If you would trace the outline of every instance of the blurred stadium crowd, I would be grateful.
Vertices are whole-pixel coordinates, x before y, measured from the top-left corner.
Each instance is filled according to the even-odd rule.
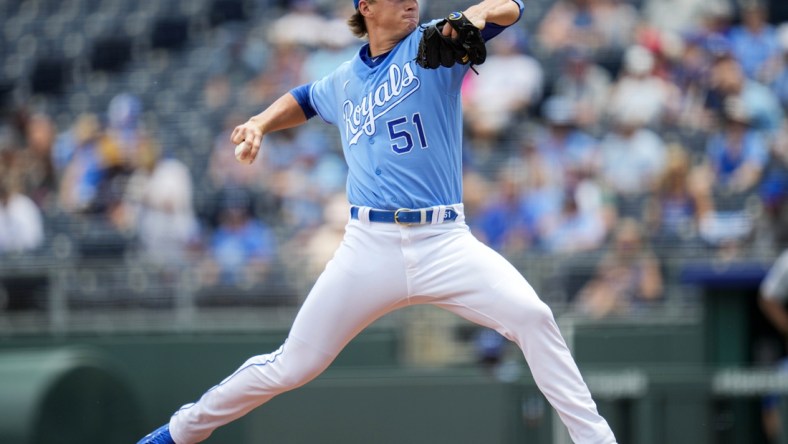
[[[334,129],[315,120],[300,128],[269,135],[260,159],[250,167],[235,162],[228,132],[291,88],[319,78],[350,57],[360,45],[344,24],[353,11],[350,0],[26,0],[0,3],[0,256],[0,276],[18,277],[18,270],[68,270],[59,282],[85,304],[171,303],[176,286],[188,286],[203,304],[295,303],[302,298],[340,240],[349,211],[344,197],[345,167]],[[523,21],[488,44],[489,59],[465,80],[465,203],[470,226],[477,236],[510,258],[553,305],[596,317],[631,314],[671,299],[682,260],[771,260],[788,242],[788,8],[783,2],[720,0],[528,0]],[[423,19],[442,16],[465,5],[456,1],[422,0]],[[41,307],[34,288],[30,301],[5,301],[9,307]]]

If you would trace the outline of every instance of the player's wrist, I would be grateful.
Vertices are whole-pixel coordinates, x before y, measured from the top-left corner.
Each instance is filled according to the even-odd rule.
[[[267,132],[265,122],[265,120],[258,115],[250,118],[247,123],[249,125],[254,129],[259,130],[264,136]]]
[[[473,24],[483,30],[485,23],[494,23],[503,26],[507,26],[512,24],[517,21],[520,12],[518,4],[511,0],[487,0],[470,7],[463,12]],[[477,22],[482,22],[482,27],[477,26]]]
[[[480,30],[485,27],[489,10],[483,8],[478,5],[475,5],[461,12],[470,22]]]

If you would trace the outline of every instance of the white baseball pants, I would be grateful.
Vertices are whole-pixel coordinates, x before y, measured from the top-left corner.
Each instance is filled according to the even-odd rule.
[[[388,223],[371,223],[350,219],[343,241],[310,293],[296,317],[288,338],[280,348],[272,353],[249,358],[237,371],[207,392],[195,403],[183,406],[170,420],[170,431],[177,444],[189,444],[203,441],[218,427],[240,417],[279,394],[305,384],[324,371],[350,340],[371,323],[388,312],[411,304],[430,303],[455,313],[473,322],[496,330],[521,348],[539,388],[559,414],[575,444],[615,444],[615,438],[606,421],[598,414],[596,406],[560,333],[551,311],[517,270],[496,252],[472,236],[461,213],[456,222],[409,227]]]

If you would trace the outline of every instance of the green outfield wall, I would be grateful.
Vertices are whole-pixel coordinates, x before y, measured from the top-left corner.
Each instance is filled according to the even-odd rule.
[[[509,363],[521,373],[503,383],[500,377],[475,366],[428,368],[403,365],[403,334],[397,327],[371,328],[354,339],[325,373],[304,387],[283,395],[232,424],[220,429],[208,442],[216,444],[276,443],[409,444],[507,444],[511,443],[558,444],[570,442],[556,416],[537,389],[521,359]],[[128,436],[139,436],[163,423],[178,406],[194,400],[253,355],[274,351],[286,337],[284,331],[244,333],[68,334],[4,336],[0,341],[0,412],[0,442],[11,444],[47,444],[92,442],[111,425]],[[746,340],[746,327],[723,331],[724,320],[736,316],[736,295],[721,292],[703,322],[560,322],[602,414],[607,418],[622,443],[651,444],[764,443],[758,415],[761,396],[774,390],[788,394],[788,379],[775,379],[769,374],[731,373],[744,358],[741,349]],[[78,431],[61,432],[65,427],[56,412],[81,412]],[[718,341],[729,341],[732,351]]]
[[[401,365],[401,338],[396,329],[372,329],[356,337],[325,374],[301,389],[283,395],[235,423],[219,430],[209,442],[233,444],[266,442],[287,443],[397,444],[440,443],[559,443],[562,430],[551,408],[540,394],[521,361],[512,363],[523,372],[514,381],[504,382],[479,368],[409,368]],[[690,351],[676,351],[665,343],[685,344],[683,348],[700,347],[702,332],[694,325],[672,327],[614,326],[575,326],[572,336],[578,360],[598,400],[599,406],[623,442],[658,443],[712,443],[708,427],[710,411],[708,384],[697,359],[687,363]],[[18,337],[0,342],[0,373],[4,366],[18,369],[14,379],[23,382],[16,396],[34,404],[43,404],[47,389],[35,389],[35,372],[26,373],[19,354],[47,355],[55,363],[64,350],[87,350],[104,364],[100,365],[128,391],[129,427],[142,433],[159,425],[180,405],[198,398],[201,393],[241,365],[249,356],[274,350],[284,338],[284,332],[245,334],[181,334],[134,335],[128,334],[37,336]],[[93,424],[87,419],[82,430],[101,430],[101,424]],[[2,442],[25,444],[32,441],[2,440]],[[94,421],[103,422],[107,419],[96,416]],[[78,389],[69,395],[78,398]]]

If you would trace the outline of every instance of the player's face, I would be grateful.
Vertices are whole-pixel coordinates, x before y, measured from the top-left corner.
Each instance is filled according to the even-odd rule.
[[[381,28],[398,33],[403,37],[410,33],[418,26],[419,18],[419,5],[418,0],[378,0],[369,7],[374,14],[375,20]]]

